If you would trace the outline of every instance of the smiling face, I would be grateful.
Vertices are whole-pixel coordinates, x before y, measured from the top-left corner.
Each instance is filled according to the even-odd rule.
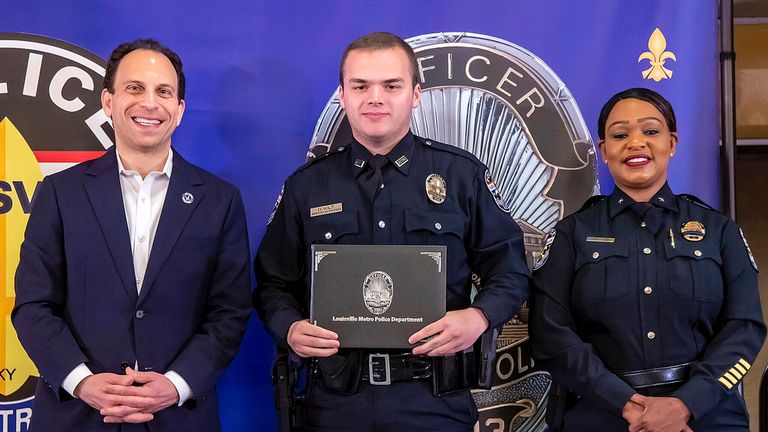
[[[639,99],[624,99],[615,104],[607,118],[605,130],[605,139],[599,142],[600,150],[617,186],[631,196],[654,194],[663,186],[667,179],[667,168],[671,157],[675,151],[678,139],[677,133],[670,132],[662,113],[650,103]]]
[[[345,110],[355,139],[373,153],[385,154],[405,136],[409,128],[412,109],[418,107],[421,89],[419,85],[412,82],[410,63],[404,51],[400,47],[374,50],[356,50],[350,51],[343,65],[344,80],[339,89],[340,104]]]
[[[184,101],[178,99],[178,78],[174,67],[165,55],[155,51],[140,49],[131,52],[123,57],[118,66],[114,81],[114,94],[105,89],[101,96],[103,109],[113,122],[117,148],[122,153],[137,152],[144,153],[167,152],[170,147],[172,134],[181,121],[185,106]]]

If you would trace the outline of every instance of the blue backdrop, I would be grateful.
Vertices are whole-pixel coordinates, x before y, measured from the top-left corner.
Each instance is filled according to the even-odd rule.
[[[245,200],[253,254],[283,180],[303,162],[317,119],[338,84],[338,60],[345,45],[357,36],[374,31],[389,31],[405,37],[444,31],[465,31],[499,37],[528,49],[548,64],[562,79],[576,99],[594,140],[598,139],[594,124],[603,101],[616,92],[631,86],[649,86],[669,98],[677,111],[681,144],[669,170],[672,190],[695,194],[714,205],[719,205],[717,2],[646,0],[527,0],[484,2],[454,1],[275,1],[234,0],[207,2],[185,0],[112,2],[92,0],[71,0],[54,2],[3,0],[0,15],[1,31],[33,33],[68,41],[106,58],[117,43],[140,37],[155,37],[180,53],[187,75],[187,112],[172,141],[187,159],[240,186]],[[239,355],[219,383],[224,431],[268,430],[275,422],[269,373],[273,352],[271,341],[254,316]],[[640,54],[648,50],[648,39],[658,26],[677,59],[664,64],[674,75],[659,82],[643,79],[642,71],[650,67],[648,60],[638,61]],[[613,187],[606,168],[600,163],[601,192],[609,194]]]

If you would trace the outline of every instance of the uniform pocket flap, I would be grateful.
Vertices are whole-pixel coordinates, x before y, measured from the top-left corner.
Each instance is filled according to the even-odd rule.
[[[665,242],[665,248],[666,256],[670,259],[680,257],[685,257],[696,260],[710,259],[721,265],[722,263],[722,258],[718,246],[712,242],[690,242],[683,239],[678,239],[673,248],[670,241]]]
[[[426,230],[436,234],[452,233],[459,236],[463,236],[465,227],[464,225],[465,221],[461,215],[439,212],[428,212],[406,209],[405,219],[406,231],[409,232]]]
[[[576,261],[576,268],[579,268],[588,263],[597,263],[611,257],[628,257],[628,246],[625,240],[609,237],[588,237],[580,242],[577,246]]]
[[[337,239],[345,235],[359,233],[359,227],[357,215],[357,211],[346,211],[342,213],[331,214],[313,217],[308,223],[307,228],[307,238],[310,243],[335,243]]]

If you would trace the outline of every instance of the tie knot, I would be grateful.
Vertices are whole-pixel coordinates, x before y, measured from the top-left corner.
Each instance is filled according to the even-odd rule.
[[[373,156],[368,160],[368,164],[373,170],[379,169],[383,167],[389,162],[388,158],[384,155],[377,154]]]
[[[648,202],[636,202],[631,205],[631,207],[632,211],[639,215],[640,217],[644,217],[646,213],[650,210],[655,207],[654,205]]]
[[[648,226],[655,234],[662,225],[662,210],[649,202],[635,202],[630,207],[633,212],[638,215],[640,219],[646,222]]]

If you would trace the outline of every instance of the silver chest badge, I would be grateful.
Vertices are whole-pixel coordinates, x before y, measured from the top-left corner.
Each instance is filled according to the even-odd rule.
[[[186,204],[191,204],[194,200],[194,198],[192,194],[188,192],[185,192],[182,196],[182,201]]]
[[[436,204],[440,204],[444,202],[446,197],[446,184],[444,179],[439,175],[434,173],[429,175],[426,179],[425,183],[426,193],[429,199]]]
[[[374,271],[367,275],[363,283],[363,298],[366,308],[375,315],[383,314],[390,306],[392,302],[394,291],[393,281],[387,273],[382,271]]]

